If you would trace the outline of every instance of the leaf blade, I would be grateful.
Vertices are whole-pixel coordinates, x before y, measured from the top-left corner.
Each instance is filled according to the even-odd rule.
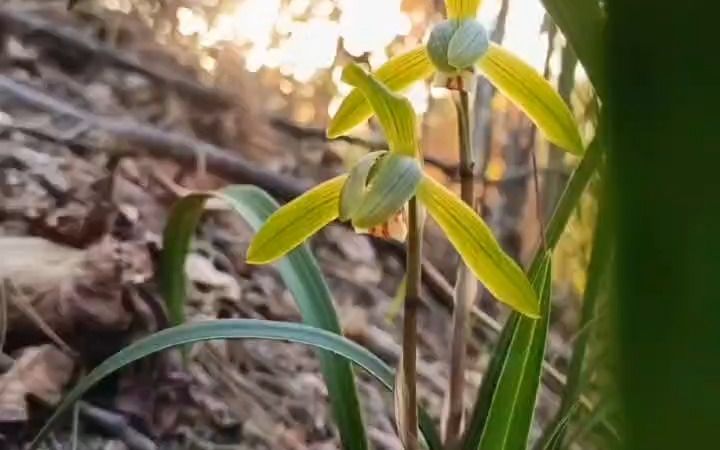
[[[434,71],[434,67],[431,62],[424,46],[420,46],[412,50],[391,59],[373,73],[377,80],[382,83],[392,92],[402,92],[416,82],[429,77]],[[334,138],[346,134],[372,115],[372,110],[368,101],[358,88],[354,88],[342,102],[339,108],[330,121],[327,132],[328,138]]]
[[[68,393],[34,439],[31,448],[37,448],[64,412],[68,411],[74,402],[98,382],[107,376],[125,366],[146,356],[168,348],[206,340],[248,338],[278,340],[282,340],[310,345],[325,351],[330,351],[357,364],[383,383],[386,388],[392,389],[394,373],[379,358],[357,344],[337,334],[302,324],[278,322],[250,319],[224,319],[186,324],[163,330],[134,343],[112,356],[93,370]]]
[[[301,196],[283,206],[270,216],[254,237],[248,249],[247,261],[252,264],[265,264],[273,262],[295,248],[320,229],[337,218],[339,214],[339,205],[341,190],[347,176],[341,175],[318,185]]]
[[[550,267],[550,257],[548,253],[545,257],[543,265],[532,285],[541,299],[542,311],[542,318],[538,320],[521,317],[517,321],[502,367],[498,383],[491,402],[480,443],[476,448],[482,450],[510,450],[526,448],[541,376],[549,321],[551,272]]]
[[[206,340],[251,338],[287,341],[310,345],[319,349],[332,352],[360,366],[377,379],[388,389],[393,389],[394,372],[379,358],[361,346],[337,334],[303,324],[249,319],[222,319],[181,325],[163,330],[134,343],[109,358],[84,377],[82,381],[69,392],[37,434],[30,445],[31,450],[36,450],[65,412],[93,386],[109,375],[123,367],[146,356],[169,348]],[[442,450],[428,415],[421,414],[421,427],[430,431],[426,434],[431,450]]]
[[[483,74],[501,93],[507,97],[527,115],[548,140],[569,152],[578,155],[583,153],[583,144],[573,115],[567,105],[549,83],[530,66],[522,60],[497,44],[491,43],[488,50],[478,62],[477,67]]]
[[[418,186],[417,195],[428,211],[442,229],[465,262],[475,275],[497,299],[529,317],[537,317],[539,312],[538,302],[529,282],[518,265],[504,253],[487,226],[470,207],[462,202],[451,192],[439,183],[426,175]]]
[[[163,249],[161,269],[162,290],[173,317],[173,324],[184,322],[185,280],[183,267],[190,240],[206,200],[211,197],[222,199],[227,202],[257,231],[279,206],[268,194],[255,186],[228,186],[220,192],[196,193],[182,199],[173,207],[169,222],[168,229],[179,229],[183,233],[170,233]],[[341,335],[341,327],[333,305],[331,295],[317,262],[306,245],[300,245],[278,263],[278,269],[285,284],[292,293],[304,323]],[[349,363],[341,358],[328,352],[319,352],[320,366],[327,388],[332,410],[345,449],[366,450],[368,445],[364,424],[353,373]]]

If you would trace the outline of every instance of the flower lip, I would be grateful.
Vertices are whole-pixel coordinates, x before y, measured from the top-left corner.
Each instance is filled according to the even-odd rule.
[[[384,223],[395,215],[413,196],[423,176],[423,172],[418,159],[395,153],[389,152],[380,159],[370,170],[369,183],[363,193],[361,200],[351,214],[351,218],[354,228],[368,229]]]

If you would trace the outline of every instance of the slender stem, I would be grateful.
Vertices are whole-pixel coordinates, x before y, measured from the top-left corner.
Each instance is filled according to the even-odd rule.
[[[419,450],[417,430],[418,426],[416,385],[417,321],[417,310],[420,302],[422,247],[422,221],[420,217],[417,199],[413,198],[409,203],[408,226],[406,296],[404,304],[402,369],[404,374],[405,392],[405,409],[406,430],[400,430],[407,433],[405,445],[407,450]]]
[[[461,260],[458,266],[454,295],[455,299],[455,306],[453,313],[450,365],[450,372],[447,396],[447,415],[445,419],[445,443],[448,448],[452,448],[459,439],[464,412],[464,394],[466,359],[466,347],[468,332],[468,320],[469,312],[477,292],[477,281],[466,265]],[[461,199],[467,204],[474,208],[474,171],[473,152],[471,140],[469,97],[467,92],[459,91],[454,99],[457,111],[460,158]]]

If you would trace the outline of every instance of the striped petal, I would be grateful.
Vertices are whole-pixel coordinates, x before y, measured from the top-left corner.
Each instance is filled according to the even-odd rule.
[[[434,71],[434,67],[430,60],[425,47],[422,46],[393,58],[380,67],[374,74],[375,78],[393,92],[402,92],[416,82],[429,77]],[[344,135],[369,118],[373,112],[369,103],[361,91],[356,88],[344,99],[339,108],[329,123],[327,134],[329,138],[335,138]]]

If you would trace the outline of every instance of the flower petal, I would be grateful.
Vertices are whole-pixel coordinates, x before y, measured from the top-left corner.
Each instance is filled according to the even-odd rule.
[[[292,250],[320,229],[338,217],[340,192],[346,180],[347,175],[341,175],[318,185],[274,212],[267,220],[252,240],[247,253],[247,262],[253,264],[264,264],[273,262]]]
[[[417,152],[416,123],[415,113],[410,103],[407,99],[392,92],[372,75],[367,73],[355,63],[350,63],[343,71],[343,80],[348,83],[358,88],[369,102],[383,129],[391,151],[414,157]]]
[[[388,153],[378,164],[376,171],[370,182],[370,186],[363,199],[362,203],[352,215],[352,223],[354,227],[361,229],[368,229],[384,222],[391,218],[395,213],[401,209],[414,194],[422,178],[423,174],[419,161],[414,158],[393,153]]]
[[[471,68],[489,48],[489,36],[484,26],[475,20],[463,20],[459,25],[448,44],[447,53],[447,59],[449,64],[460,70]]]
[[[478,10],[480,6],[481,0],[446,0],[446,8],[448,19],[464,19],[476,17]]]
[[[394,92],[401,92],[417,81],[428,78],[435,70],[423,45],[406,53],[393,58],[380,67],[374,74],[378,81],[384,84],[390,90]],[[329,138],[335,138],[345,134],[371,116],[373,112],[368,101],[359,89],[354,89],[343,101],[329,124],[327,134]]]
[[[354,212],[359,208],[367,189],[367,183],[371,170],[374,166],[378,158],[387,153],[386,151],[375,151],[364,155],[350,171],[347,179],[341,191],[339,215],[339,220],[344,221],[350,219]]]
[[[522,110],[526,113],[548,140],[576,155],[581,155],[584,151],[582,141],[573,115],[567,105],[549,83],[529,65],[513,54],[500,46],[491,43],[487,52],[477,63],[478,68],[500,92],[506,96]]]
[[[519,266],[508,256],[503,251],[493,236],[491,231],[478,215],[455,195],[441,184],[426,175],[421,182],[417,190],[417,196],[447,236],[462,258],[475,275],[495,297],[521,313],[530,317],[539,317],[539,302],[527,278]]]

